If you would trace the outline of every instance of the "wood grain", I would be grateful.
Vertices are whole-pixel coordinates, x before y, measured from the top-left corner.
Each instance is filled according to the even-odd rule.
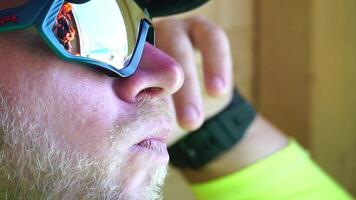
[[[352,0],[342,0],[338,1],[328,0],[315,0],[313,6],[313,19],[311,51],[312,57],[312,68],[313,81],[311,85],[311,97],[310,101],[311,115],[310,119],[311,129],[311,150],[312,154],[318,163],[337,180],[356,196],[356,78],[356,26],[355,22],[356,16],[356,1]]]

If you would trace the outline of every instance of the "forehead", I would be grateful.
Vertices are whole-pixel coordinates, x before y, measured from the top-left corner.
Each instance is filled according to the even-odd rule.
[[[0,0],[0,11],[5,9],[15,7],[20,6],[28,2],[30,0]]]

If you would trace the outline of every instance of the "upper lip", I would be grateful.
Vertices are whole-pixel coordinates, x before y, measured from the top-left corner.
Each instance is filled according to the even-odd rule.
[[[161,142],[166,143],[169,135],[170,135],[171,131],[172,130],[168,128],[162,129],[161,127],[160,129],[152,130],[154,131],[149,131],[150,134],[145,135],[144,137],[139,137],[141,138],[136,141],[139,141],[135,144],[138,144],[146,140],[157,140]]]

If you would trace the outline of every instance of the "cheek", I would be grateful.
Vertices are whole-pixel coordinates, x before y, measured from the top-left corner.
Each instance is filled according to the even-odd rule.
[[[6,50],[13,53],[9,56],[0,53],[1,64],[0,69],[0,93],[9,99],[10,105],[18,105],[25,110],[27,116],[31,118],[53,133],[58,140],[76,149],[87,152],[99,152],[106,144],[106,140],[108,133],[113,127],[118,118],[128,112],[129,106],[118,99],[113,91],[112,80],[105,75],[88,70],[81,66],[66,63],[59,60],[44,46],[38,47],[43,44],[36,37],[25,41],[13,41],[14,44],[7,43],[0,46],[7,46]],[[45,49],[42,52],[38,49]],[[29,42],[32,41],[37,44]]]
[[[106,76],[87,70],[79,66],[67,64],[57,60],[53,60],[46,63],[37,64],[36,68],[32,68],[25,73],[17,73],[16,78],[7,81],[7,97],[13,97],[13,104],[21,106],[32,120],[36,123],[50,131],[59,143],[68,145],[74,151],[80,151],[92,154],[97,154],[105,151],[108,146],[107,139],[111,130],[120,116],[127,112],[128,106],[119,100],[113,91],[111,79]]]
[[[54,133],[56,133],[59,140],[69,145],[75,149],[93,154],[99,153],[108,147],[108,139],[111,129],[115,126],[115,122],[125,109],[125,105],[120,102],[112,90],[111,84],[106,77],[102,79],[98,78],[91,79],[87,74],[78,74],[75,72],[68,74],[62,72],[60,73],[54,72],[47,90],[47,102],[50,102],[49,107],[49,118],[48,122],[52,128]]]
[[[64,102],[58,103],[51,114],[49,122],[54,134],[56,134],[58,140],[68,144],[71,148],[82,151],[94,153],[100,151],[101,148],[107,146],[106,142],[109,135],[108,134],[112,126],[113,122],[109,115],[105,112],[105,108],[99,107],[86,99],[78,98],[72,100],[66,101],[68,99],[57,99],[60,100],[64,100]]]

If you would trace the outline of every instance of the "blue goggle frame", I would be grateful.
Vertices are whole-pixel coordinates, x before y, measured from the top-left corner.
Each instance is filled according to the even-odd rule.
[[[141,10],[145,14],[146,18],[142,18],[139,22],[133,22],[139,26],[136,39],[136,43],[132,53],[131,52],[131,57],[122,69],[118,69],[105,62],[85,57],[72,55],[65,50],[54,34],[52,29],[60,10],[65,1],[63,0],[31,0],[23,5],[13,8],[0,11],[0,32],[29,28],[34,25],[42,37],[57,56],[66,61],[85,64],[92,68],[102,71],[110,76],[114,76],[127,77],[133,74],[137,68],[141,59],[146,41],[153,45],[154,45],[154,30],[147,13]]]

